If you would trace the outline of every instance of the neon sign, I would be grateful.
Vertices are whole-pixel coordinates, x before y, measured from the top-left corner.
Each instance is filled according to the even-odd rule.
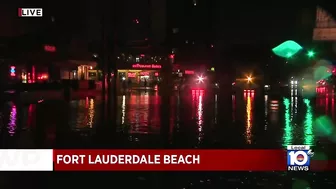
[[[16,75],[16,69],[15,71],[16,67],[15,66],[11,66],[10,69],[10,76],[15,77]]]
[[[193,70],[185,70],[185,74],[187,75],[191,75],[195,73],[194,72]]]
[[[153,69],[160,69],[163,67],[161,65],[155,64],[134,64],[133,63],[132,68],[138,68]]]
[[[160,73],[156,72],[155,71],[154,76],[158,77],[160,75],[158,74]]]
[[[143,76],[149,76],[149,72],[141,72],[140,75]]]
[[[135,78],[136,77],[136,73],[129,72],[128,74],[128,78]]]

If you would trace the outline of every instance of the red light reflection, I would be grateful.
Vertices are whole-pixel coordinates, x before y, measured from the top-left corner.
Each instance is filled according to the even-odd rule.
[[[244,90],[244,99],[247,99],[245,98],[250,97],[254,98],[255,94],[255,90]]]

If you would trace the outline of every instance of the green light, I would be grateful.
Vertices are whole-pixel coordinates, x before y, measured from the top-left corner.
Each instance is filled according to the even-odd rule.
[[[314,145],[313,121],[313,116],[311,104],[309,99],[304,99],[304,102],[307,108],[307,110],[304,123],[304,140],[303,144],[308,145]]]
[[[310,59],[311,58],[315,56],[315,52],[313,51],[308,51],[307,55]]]
[[[284,98],[283,105],[284,103],[285,109],[285,124],[283,140],[283,146],[286,147],[292,144],[293,136],[293,129],[291,124],[290,111],[290,102],[288,98]]]
[[[282,43],[276,47],[272,49],[273,53],[280,57],[287,58],[289,58],[293,56],[301,50],[302,50],[302,48],[299,44],[294,41],[290,40],[289,40]]]
[[[213,67],[212,66],[211,71],[215,71],[215,68]]]

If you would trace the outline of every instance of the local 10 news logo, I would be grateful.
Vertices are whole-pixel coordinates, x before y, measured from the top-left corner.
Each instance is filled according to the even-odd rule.
[[[306,145],[291,145],[287,146],[287,161],[288,171],[309,171],[310,161],[311,157],[315,154],[314,153],[310,148],[310,146]]]

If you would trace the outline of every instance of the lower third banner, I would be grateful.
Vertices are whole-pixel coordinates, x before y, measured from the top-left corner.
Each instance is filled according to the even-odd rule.
[[[54,171],[88,171],[97,170],[134,171],[199,171],[283,171],[287,170],[286,152],[282,150],[54,150]]]

